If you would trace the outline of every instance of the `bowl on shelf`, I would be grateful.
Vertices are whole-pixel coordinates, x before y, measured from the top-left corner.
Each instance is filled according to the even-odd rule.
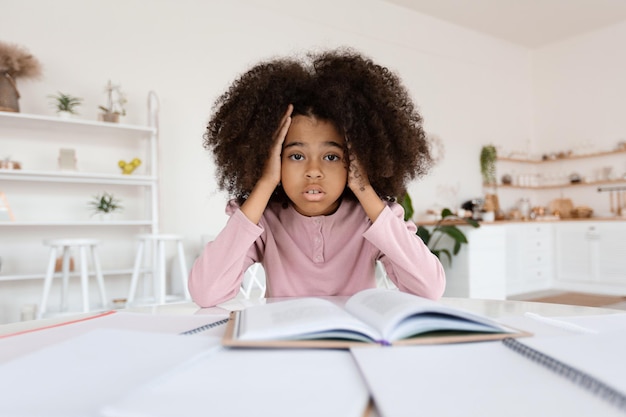
[[[593,213],[593,209],[587,206],[577,206],[571,210],[571,214],[573,218],[589,218],[591,217]]]

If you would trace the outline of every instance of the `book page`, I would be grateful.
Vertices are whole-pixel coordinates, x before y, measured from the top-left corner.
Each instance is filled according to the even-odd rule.
[[[340,337],[362,339],[353,333],[359,333],[366,336],[371,341],[379,340],[381,335],[330,301],[318,298],[304,298],[250,307],[240,312],[241,316],[238,338],[242,340],[281,340],[304,339],[318,337]]]
[[[450,330],[484,332],[504,332],[509,331],[491,319],[466,311],[444,305],[431,300],[395,290],[375,289],[368,289],[360,292],[351,297],[346,304],[346,310],[361,320],[379,331],[385,340],[389,342],[422,332],[426,332],[438,330]],[[429,315],[429,313],[436,313],[436,315]]]

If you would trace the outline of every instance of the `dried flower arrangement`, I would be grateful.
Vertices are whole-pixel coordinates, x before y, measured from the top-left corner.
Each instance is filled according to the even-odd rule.
[[[7,111],[19,112],[19,107],[18,100],[20,96],[17,87],[16,78],[38,78],[42,73],[42,68],[40,62],[24,48],[18,45],[8,43],[0,41],[0,110]]]
[[[103,113],[101,115],[101,120],[109,122],[116,122],[119,120],[119,116],[123,116],[126,114],[124,106],[127,102],[126,96],[121,90],[121,86],[112,84],[110,80],[109,80],[105,88],[105,92],[107,95],[107,106],[102,105],[98,107]]]

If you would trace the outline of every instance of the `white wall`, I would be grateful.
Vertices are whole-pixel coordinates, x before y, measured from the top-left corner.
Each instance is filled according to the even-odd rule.
[[[533,51],[533,98],[534,150],[537,154],[570,150],[577,154],[613,150],[619,141],[626,141],[626,50],[623,45],[626,40],[626,21],[585,35],[576,37]],[[602,166],[612,166],[615,177],[623,177],[626,173],[626,158],[622,155],[550,164],[541,167],[547,172],[568,175],[573,172],[593,179]],[[574,205],[590,205],[598,215],[610,215],[609,194],[596,192],[597,187],[564,188],[557,197],[570,198]],[[544,191],[534,194],[535,202],[543,205],[555,197],[554,193],[559,191],[552,190],[551,194]]]
[[[377,0],[319,0],[313,3],[281,0],[237,0],[228,2],[213,0],[116,0],[98,1],[66,0],[23,0],[18,2],[3,2],[0,18],[0,39],[27,47],[44,65],[44,77],[40,80],[19,80],[21,112],[53,115],[46,95],[61,91],[85,98],[80,115],[87,119],[96,119],[98,105],[104,102],[103,87],[108,79],[121,83],[129,98],[128,113],[123,122],[142,124],[147,123],[146,102],[148,92],[153,89],[160,96],[161,182],[161,231],[184,234],[188,252],[198,251],[202,234],[216,235],[225,223],[224,207],[226,196],[216,190],[212,160],[202,147],[202,135],[214,100],[238,74],[260,59],[317,48],[347,45],[357,48],[400,74],[423,114],[427,131],[440,137],[445,147],[445,157],[426,179],[412,183],[409,189],[418,213],[436,204],[452,207],[465,200],[482,195],[478,158],[481,146],[490,143],[512,148],[531,139],[532,70],[530,50],[471,31]],[[38,295],[39,283],[33,282],[30,288]]]

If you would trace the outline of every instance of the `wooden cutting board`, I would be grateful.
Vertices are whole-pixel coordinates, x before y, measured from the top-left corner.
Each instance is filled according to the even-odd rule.
[[[561,218],[569,218],[573,217],[571,213],[574,207],[571,199],[563,198],[555,199],[550,202],[549,207],[551,213],[556,214],[558,213]]]

